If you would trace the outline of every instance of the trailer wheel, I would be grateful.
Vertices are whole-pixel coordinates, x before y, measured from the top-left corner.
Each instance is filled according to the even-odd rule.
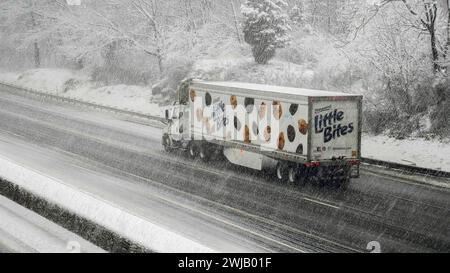
[[[345,177],[347,178],[340,179],[339,184],[338,182],[337,187],[339,190],[346,191],[350,182],[351,179],[349,177]]]
[[[198,150],[197,152],[197,147],[194,142],[191,142],[189,145],[188,151],[189,157],[194,158],[197,156]]]
[[[335,176],[334,184],[335,188],[339,189],[340,190],[346,190],[351,179],[350,176],[350,169],[344,169],[336,178]]]
[[[296,184],[300,186],[303,186],[307,184],[308,180],[308,172],[306,168],[302,165],[300,165],[297,167],[296,176]]]
[[[276,172],[277,180],[281,182],[286,182],[288,179],[288,167],[286,163],[282,162],[278,162],[276,168]]]
[[[201,144],[199,148],[199,153],[198,151],[200,159],[206,162],[207,160],[208,162],[209,157],[209,153],[207,152],[209,152],[205,144]]]
[[[297,181],[298,176],[297,173],[297,167],[295,165],[291,165],[290,167],[289,165],[288,172],[288,182],[291,184],[295,184]]]

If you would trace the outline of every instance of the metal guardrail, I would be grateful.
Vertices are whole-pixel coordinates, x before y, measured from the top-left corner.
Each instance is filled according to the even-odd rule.
[[[40,90],[20,86],[13,84],[0,81],[0,84],[9,88],[13,88],[19,91],[36,96],[38,96],[50,99],[57,101],[65,102],[70,104],[86,106],[91,108],[104,110],[120,114],[122,114],[158,121],[164,123],[165,119],[162,117],[149,115],[144,113],[132,111],[127,109],[122,109],[106,105],[97,104],[93,102],[83,100],[76,98],[57,95],[47,92]]]
[[[379,160],[368,158],[361,158],[362,162],[367,164],[380,166],[403,171],[410,173],[419,174],[437,177],[446,178],[450,178],[450,172],[443,171],[434,169],[432,169],[421,167],[411,165],[407,165],[393,162]]]
[[[32,95],[52,99],[58,101],[70,103],[76,105],[76,104],[96,109],[104,110],[116,113],[157,121],[165,124],[165,120],[163,117],[155,116],[133,111],[126,109],[122,109],[110,106],[98,104],[69,97],[59,96],[45,91],[28,88],[0,81],[0,85],[15,89]],[[367,158],[361,158],[361,162],[371,165],[381,166],[417,174],[427,175],[437,177],[450,178],[450,172],[408,165],[398,163]]]

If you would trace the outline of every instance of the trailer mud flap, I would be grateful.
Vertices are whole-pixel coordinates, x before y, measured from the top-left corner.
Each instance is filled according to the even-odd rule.
[[[360,166],[358,165],[353,165],[350,170],[350,178],[359,178],[360,176]]]

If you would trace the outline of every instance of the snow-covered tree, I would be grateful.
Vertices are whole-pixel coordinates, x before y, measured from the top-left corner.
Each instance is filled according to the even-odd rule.
[[[288,22],[288,17],[283,9],[283,8],[287,6],[286,2],[282,0],[247,0],[241,8],[241,11],[245,19],[243,30],[245,41],[252,46],[252,52],[256,62],[262,64],[266,64],[270,59],[274,57],[277,48],[284,48],[288,43],[290,38],[288,33],[290,29]]]
[[[304,23],[305,19],[305,12],[303,4],[303,2],[300,2],[292,8],[289,13],[290,20],[295,24],[300,24]]]
[[[52,37],[56,35],[61,26],[60,21],[57,17],[62,8],[56,1],[48,0],[5,0],[0,2],[0,42],[3,48],[10,48],[24,56],[28,56],[27,51],[32,52],[32,58],[35,67],[40,67],[42,63],[43,55],[53,50],[51,43]]]

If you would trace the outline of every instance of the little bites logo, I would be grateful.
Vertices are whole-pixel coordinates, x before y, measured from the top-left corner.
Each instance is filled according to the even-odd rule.
[[[339,111],[336,109],[332,110],[331,104],[330,106],[325,107],[315,110],[316,115],[314,119],[315,127],[315,134],[323,134],[324,144],[332,140],[351,133],[354,131],[354,127],[353,122],[346,124],[340,124],[344,118],[344,111]],[[326,113],[321,113],[321,112],[329,111]]]

